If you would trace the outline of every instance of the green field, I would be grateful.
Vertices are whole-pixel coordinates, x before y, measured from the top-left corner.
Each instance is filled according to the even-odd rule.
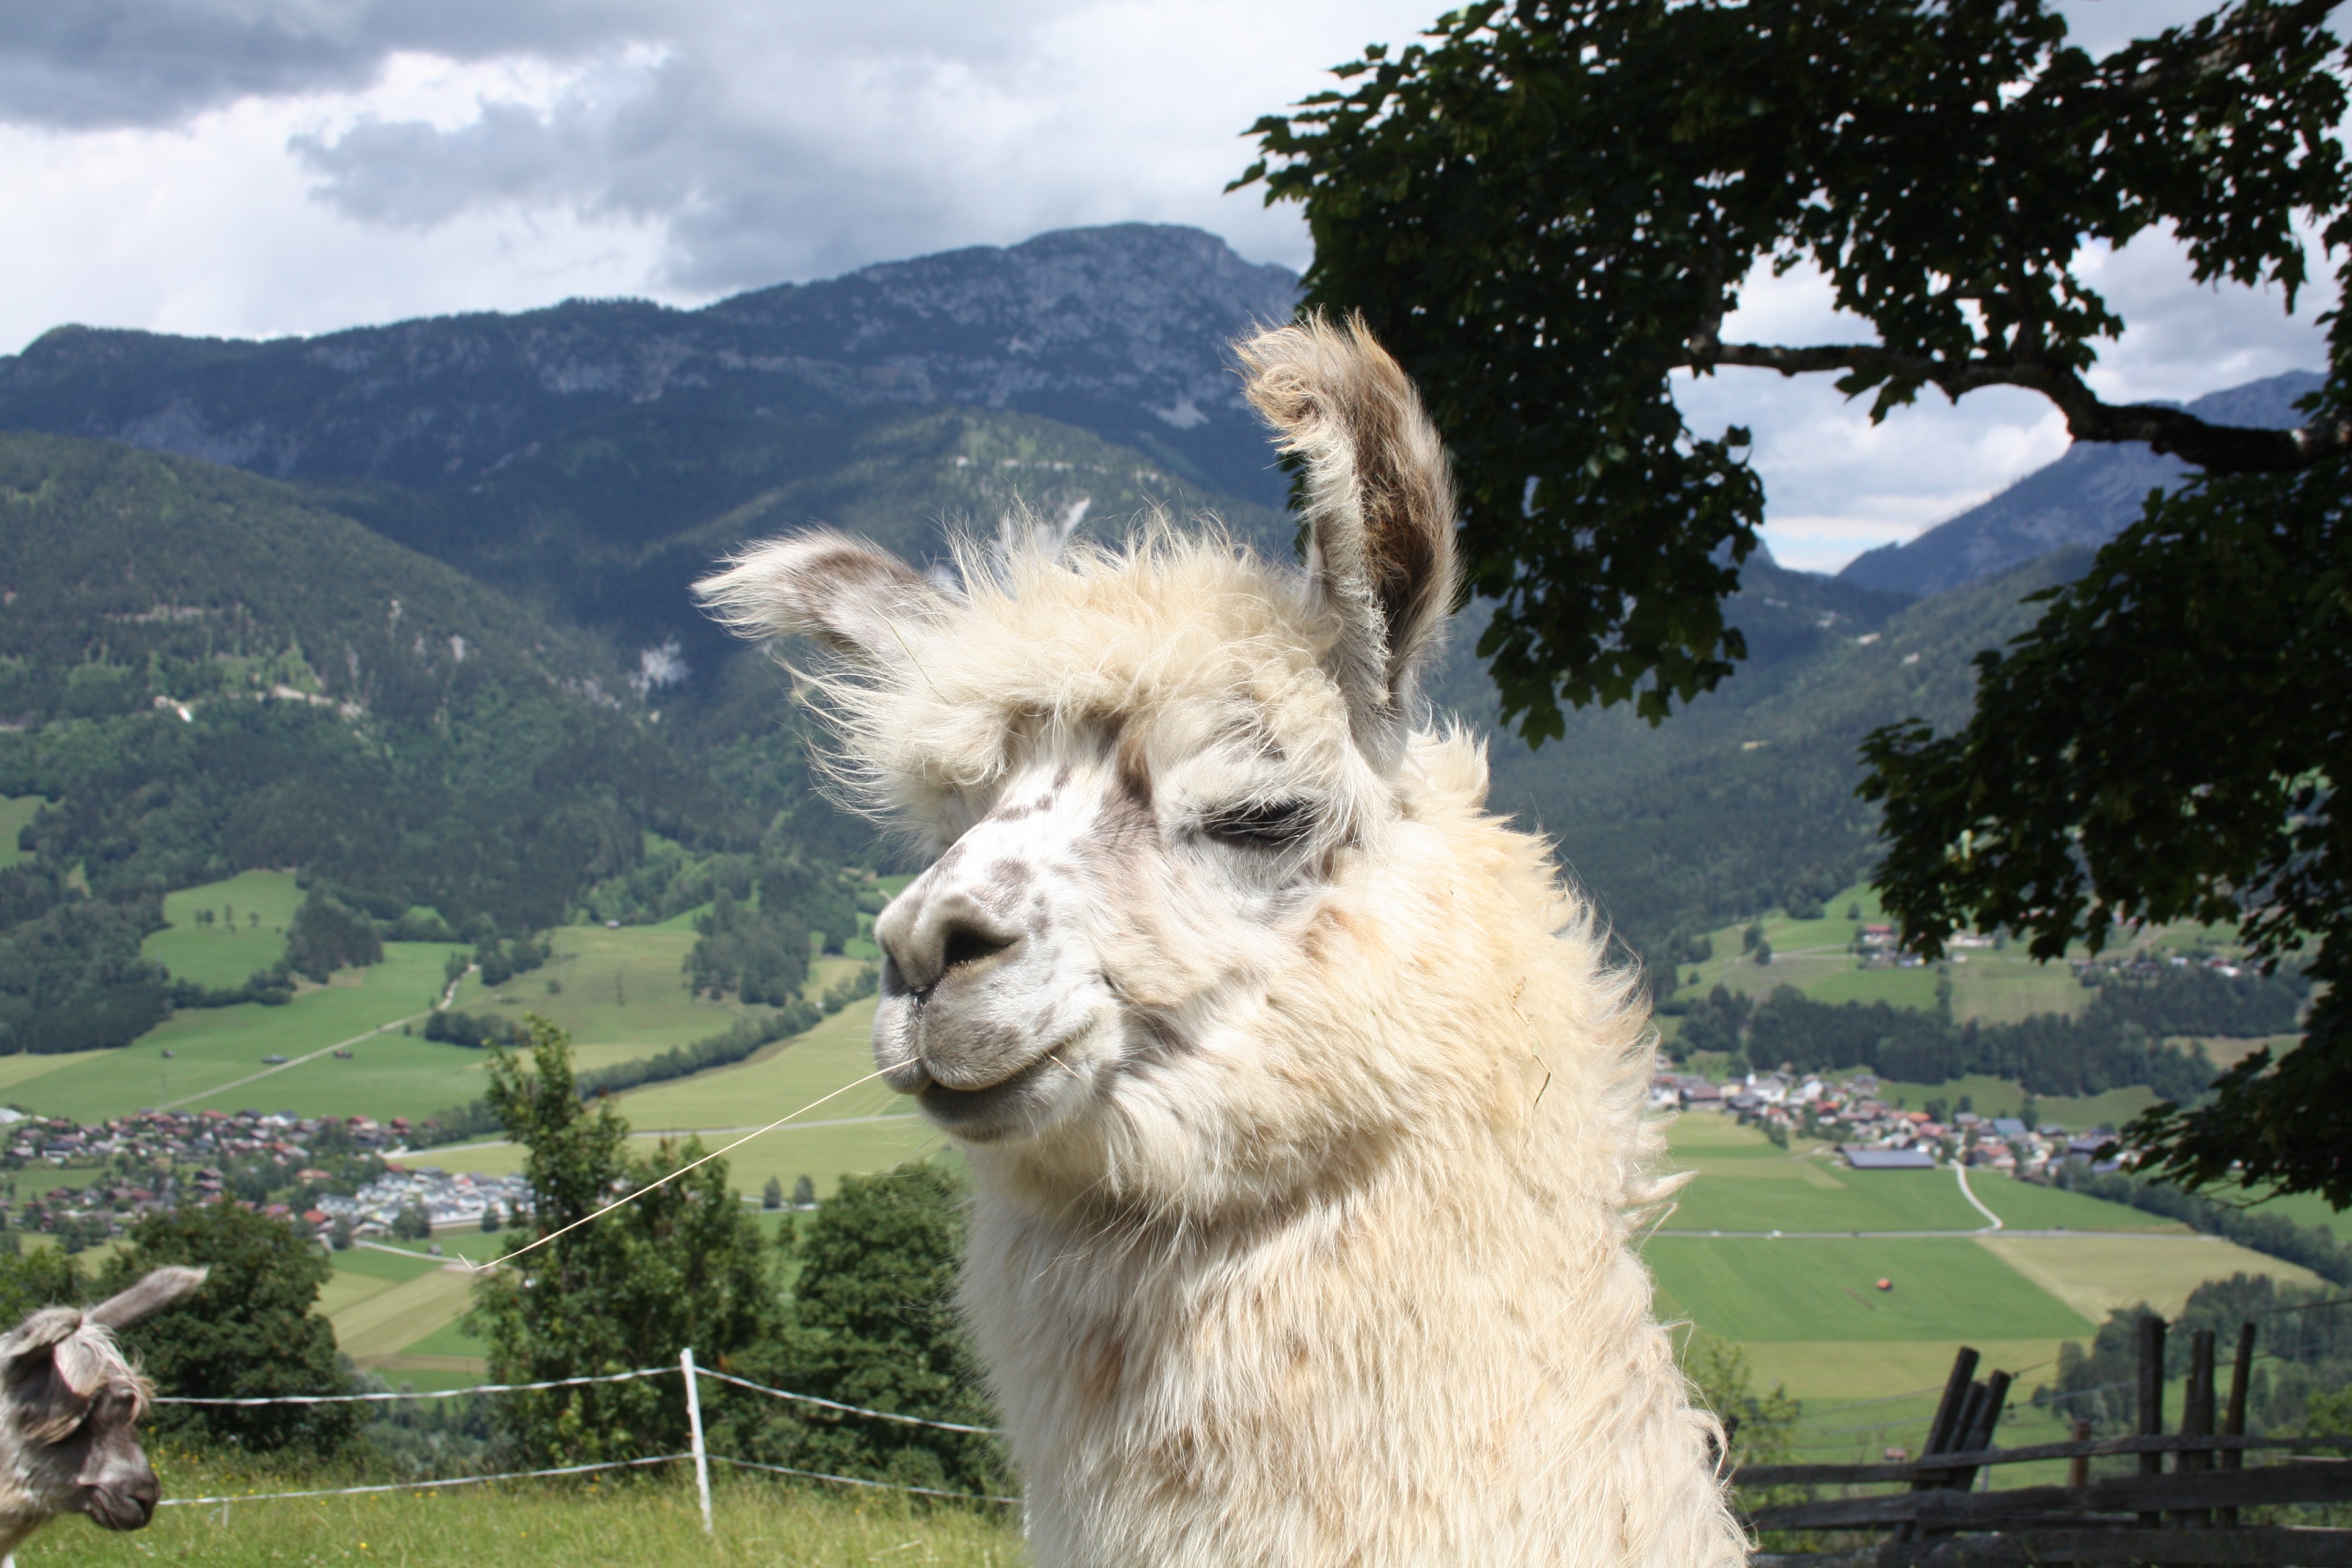
[[[2189,1228],[2139,1209],[1981,1170],[1970,1172],[1971,1187],[1978,1200],[1999,1215],[2006,1227],[2020,1229],[2061,1229],[2127,1233],[2188,1235]]]
[[[530,1013],[544,1016],[572,1033],[578,1065],[587,1069],[638,1058],[726,1031],[740,1018],[765,1016],[771,1010],[691,996],[683,965],[697,938],[690,912],[661,924],[610,929],[595,925],[562,926],[546,934],[554,955],[543,967],[512,977],[500,988],[486,988],[477,972],[462,979],[453,1006],[461,1010],[520,1022]]]
[[[1761,917],[1765,939],[1772,950],[1772,963],[1760,967],[1741,950],[1744,921],[1708,934],[1714,954],[1703,964],[1684,967],[1682,997],[1698,997],[1717,984],[1759,998],[1787,984],[1822,1002],[1861,1001],[1932,1009],[1940,974],[1937,967],[1862,968],[1849,947],[1859,925],[1888,923],[1874,889],[1858,884],[1825,902],[1823,919],[1799,922],[1778,913]],[[2063,962],[2036,963],[2014,943],[2000,952],[1986,948],[1954,949],[1948,956],[1955,1017],[2011,1023],[2035,1013],[2080,1013],[2095,994],[2083,987]],[[2188,951],[2191,946],[2232,947],[2233,929],[2184,925],[2152,929],[2123,945],[2158,951]],[[1859,906],[1859,918],[1847,917],[1847,909]]]
[[[22,797],[0,797],[0,868],[15,865],[24,858],[20,844],[20,833],[45,802],[43,797],[36,795]]]
[[[440,983],[444,949],[433,944],[386,944],[386,961],[369,969],[341,971],[327,987],[307,988],[284,1007],[255,1004],[180,1012],[123,1050],[37,1059],[49,1064],[6,1085],[13,1100],[42,1113],[97,1122],[145,1107],[181,1103],[196,1108],[289,1110],[303,1114],[422,1115],[475,1095],[481,1053],[398,1033],[399,1023],[428,1012]],[[350,1041],[351,1060],[321,1055],[315,1061],[271,1071],[262,1059],[272,1053],[294,1059]]]
[[[1669,1231],[1793,1231],[1975,1230],[1987,1223],[1962,1197],[1950,1170],[1853,1172],[1821,1155],[1764,1159],[1717,1156],[1687,1162],[1701,1173],[1679,1196],[1679,1206],[1664,1228]]]
[[[157,1563],[254,1568],[283,1564],[373,1563],[394,1568],[636,1568],[669,1563],[808,1568],[881,1568],[927,1563],[956,1568],[1006,1568],[1026,1561],[1014,1509],[988,1505],[911,1505],[887,1493],[853,1492],[713,1467],[714,1533],[703,1535],[689,1468],[680,1464],[648,1475],[597,1478],[588,1482],[530,1482],[308,1500],[237,1502],[227,1508],[164,1507],[147,1531],[111,1535],[78,1518],[60,1519],[16,1552],[18,1568],[147,1568]],[[236,1495],[350,1484],[341,1474],[249,1474],[168,1454],[154,1456],[165,1498]]]
[[[767,1048],[739,1066],[641,1089],[620,1096],[617,1103],[643,1143],[692,1130],[738,1129],[746,1133],[848,1085],[847,1092],[808,1113],[805,1126],[794,1123],[764,1134],[727,1156],[736,1189],[754,1193],[772,1176],[789,1187],[800,1175],[811,1175],[821,1195],[830,1193],[842,1175],[872,1172],[940,1152],[946,1142],[916,1115],[908,1101],[872,1078],[870,1031],[874,1003],[868,999],[848,1007],[803,1036]],[[511,1145],[495,1144],[422,1152],[415,1158],[457,1169],[502,1175],[520,1168],[521,1150]],[[731,1140],[728,1134],[705,1134],[710,1148]]]
[[[1851,1343],[1932,1340],[1958,1343],[1973,1336],[2009,1339],[2087,1335],[2094,1325],[2000,1259],[1966,1239],[1926,1239],[1720,1241],[1660,1235],[1644,1249],[1664,1297],[1707,1332],[1738,1342],[1838,1340]],[[1880,1277],[1893,1281],[1894,1290],[1881,1292],[1874,1287]]]
[[[166,967],[174,978],[186,979],[215,988],[240,988],[255,971],[273,967],[284,952],[287,929],[304,896],[292,872],[249,871],[229,879],[166,894],[163,905],[168,926],[145,937],[142,955]],[[208,925],[196,921],[198,910],[209,911],[216,917]]]

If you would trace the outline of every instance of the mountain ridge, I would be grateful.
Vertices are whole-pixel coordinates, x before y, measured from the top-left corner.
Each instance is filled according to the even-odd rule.
[[[2074,547],[2098,548],[2137,518],[2149,491],[2175,487],[2195,471],[2189,465],[2137,443],[2076,443],[2061,457],[2009,486],[1997,495],[1910,539],[1864,552],[1835,574],[1849,583],[1923,596],[1940,593],[2011,569],[2052,550]],[[2325,383],[2319,372],[2294,371],[2206,394],[2186,405],[2189,412],[2213,423],[2289,429],[2301,422],[2294,402]]]
[[[58,327],[0,362],[0,425],[124,442],[290,479],[358,478],[427,487],[477,480],[603,410],[720,393],[775,413],[839,417],[847,410],[963,403],[1045,414],[1140,449],[1200,485],[1279,507],[1284,488],[1231,369],[1225,344],[1260,321],[1288,318],[1298,283],[1285,267],[1245,262],[1213,235],[1172,225],[1133,224],[1052,232],[1009,247],[979,246],[870,267],[836,278],[751,290],[688,311],[642,300],[570,300],[535,311],[425,318],[309,337],[258,340],[183,338],[132,330]]]

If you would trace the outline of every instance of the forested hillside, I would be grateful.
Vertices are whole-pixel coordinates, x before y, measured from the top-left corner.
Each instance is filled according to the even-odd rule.
[[[1518,815],[1557,841],[1563,860],[1633,946],[1661,963],[1687,958],[1696,934],[1776,906],[1802,912],[1864,876],[1874,860],[1875,813],[1854,797],[1858,743],[1871,728],[1915,714],[1948,726],[1966,716],[1973,686],[1972,655],[2021,632],[2034,613],[2022,596],[2082,570],[2088,552],[2061,552],[1950,594],[1921,601],[1750,560],[1727,618],[1747,632],[1752,655],[1730,681],[1654,729],[1625,710],[1572,712],[1564,737],[1536,751],[1507,735],[1492,739],[1495,808]],[[1474,611],[1457,634],[1438,694],[1448,706],[1490,728],[1496,703],[1470,655],[1477,629]]]
[[[1272,452],[1240,407],[1225,346],[1251,319],[1286,312],[1294,281],[1191,231],[1128,226],[933,257],[682,313],[624,300],[367,329],[315,340],[244,344],[62,329],[0,365],[0,423],[104,435],[178,456],[42,434],[0,438],[0,792],[47,798],[0,903],[0,989],[33,1014],[85,1022],[38,1035],[46,1049],[126,1038],[169,1003],[170,983],[136,957],[158,894],[251,867],[292,867],[383,936],[440,930],[481,944],[574,918],[658,921],[714,901],[694,984],[749,1001],[789,991],[806,932],[840,943],[841,865],[880,866],[891,852],[814,792],[783,676],[761,655],[730,643],[690,605],[688,583],[740,542],[824,520],[931,561],[954,527],[991,535],[1025,506],[1049,528],[1118,536],[1152,514],[1210,511],[1257,549],[1291,549]],[[1622,936],[1658,965],[1691,955],[1697,934],[1774,906],[1801,912],[1868,872],[1875,822],[1853,792],[1861,736],[1912,714],[1950,725],[1968,710],[1971,656],[2028,622],[2019,597],[2082,568],[2063,553],[1925,601],[1752,559],[1729,613],[1751,652],[1734,679],[1654,730],[1623,711],[1581,712],[1540,752],[1492,728],[1497,704],[1475,653],[1482,612],[1466,610],[1433,695],[1491,736],[1495,805],[1549,834]]]
[[[160,924],[159,894],[249,868],[298,866],[333,906],[407,934],[484,939],[555,923],[593,888],[638,866],[650,831],[703,852],[756,852],[769,822],[694,757],[668,744],[604,647],[273,483],[201,463],[48,435],[0,435],[0,795],[47,799],[22,835],[29,858],[0,875],[0,1048],[60,1050],[122,1042],[160,1019],[170,995],[166,977],[138,957],[139,938]],[[782,747],[771,766],[794,767],[797,748]]]

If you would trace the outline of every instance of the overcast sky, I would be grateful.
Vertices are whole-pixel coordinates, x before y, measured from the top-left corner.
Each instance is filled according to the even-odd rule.
[[[1213,229],[1247,257],[1303,267],[1308,248],[1296,213],[1220,190],[1249,161],[1248,123],[1318,89],[1370,40],[1405,42],[1445,0],[0,0],[0,352],[64,321],[217,335],[307,333],[428,313],[540,306],[571,296],[640,295],[688,306],[739,290],[965,245],[1011,243],[1051,228],[1139,218]],[[1876,427],[1820,379],[1734,371],[1686,390],[1694,423],[1753,425],[1770,499],[1768,539],[1786,564],[1829,570],[1868,546],[1913,536],[2064,451],[2063,423],[2029,394],[1976,393],[1957,409],[1926,402]],[[2091,267],[2132,328],[2095,377],[2106,396],[2182,398],[2321,361],[2316,295],[2292,319],[2262,294],[2193,288],[2169,243],[2153,238]],[[1770,341],[1840,340],[1860,329],[1835,319],[1812,279],[1757,280],[1727,331]],[[2075,0],[2064,8],[2095,49],[2210,8],[2203,0]]]

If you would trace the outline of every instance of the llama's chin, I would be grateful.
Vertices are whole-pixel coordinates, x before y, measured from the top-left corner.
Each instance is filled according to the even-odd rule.
[[[996,1083],[975,1089],[957,1089],[933,1080],[914,1095],[925,1114],[941,1129],[966,1142],[992,1143],[1033,1135],[1053,1123],[1068,1095],[1054,1092],[1058,1082],[1066,1081],[1067,1071],[1050,1051]]]

